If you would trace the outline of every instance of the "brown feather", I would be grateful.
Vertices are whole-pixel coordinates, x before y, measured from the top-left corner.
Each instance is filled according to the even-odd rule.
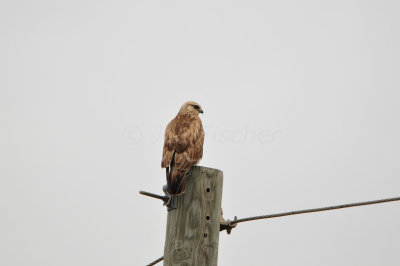
[[[201,121],[197,114],[194,111],[183,109],[189,103],[185,103],[177,115],[167,126],[165,133],[162,160],[161,164],[162,168],[169,167],[169,173],[167,172],[167,179],[170,178],[169,183],[167,180],[168,191],[173,194],[183,193],[185,189],[185,179],[192,166],[197,164],[202,157],[203,153],[204,132]]]

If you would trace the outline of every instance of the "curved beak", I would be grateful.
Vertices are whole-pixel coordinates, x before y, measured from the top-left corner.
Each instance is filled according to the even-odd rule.
[[[203,110],[201,109],[200,108],[199,113],[202,113],[203,115]]]

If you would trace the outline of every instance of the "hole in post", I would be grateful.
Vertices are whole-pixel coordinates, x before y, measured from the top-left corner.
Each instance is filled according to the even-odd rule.
[[[206,191],[209,192],[210,192],[210,188],[207,188]]]
[[[207,233],[204,233],[204,237],[206,238],[207,237]]]
[[[206,220],[209,220],[210,218],[210,216],[206,216]]]

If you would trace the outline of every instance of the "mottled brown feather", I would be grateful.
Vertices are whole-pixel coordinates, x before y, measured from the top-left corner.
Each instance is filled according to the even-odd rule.
[[[184,183],[181,190],[179,187],[186,175],[190,170],[192,166],[197,164],[202,157],[203,151],[204,133],[201,120],[196,113],[182,110],[183,106],[177,115],[167,126],[165,133],[162,160],[161,164],[162,168],[170,167],[170,179],[173,188],[168,188],[170,192],[175,194],[184,192]],[[174,189],[178,189],[178,191],[174,191]]]

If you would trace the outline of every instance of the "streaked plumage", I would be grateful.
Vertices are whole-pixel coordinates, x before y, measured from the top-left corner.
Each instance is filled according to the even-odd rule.
[[[201,121],[199,117],[199,113],[203,113],[203,111],[198,103],[194,102],[186,102],[181,108],[176,116],[166,127],[163,151],[161,166],[166,169],[167,185],[167,189],[170,194],[179,194],[185,191],[186,176],[192,166],[197,164],[202,157],[203,151],[204,133]]]

